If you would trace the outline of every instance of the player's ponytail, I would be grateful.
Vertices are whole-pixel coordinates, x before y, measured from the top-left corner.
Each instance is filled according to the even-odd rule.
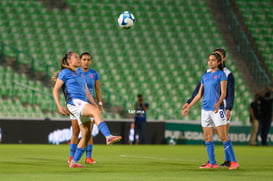
[[[71,66],[70,68],[69,64],[67,60],[71,58],[73,52],[69,52],[65,54],[65,55],[61,60],[60,64],[61,70],[66,69],[71,69]]]
[[[73,71],[74,71],[76,70],[72,70],[70,66],[69,65],[68,61],[67,60],[71,58],[73,52],[70,52],[66,53],[64,57],[61,59],[60,64],[60,68],[62,68],[58,71],[54,73],[53,72],[52,81],[56,82],[59,72],[64,69],[69,69]]]

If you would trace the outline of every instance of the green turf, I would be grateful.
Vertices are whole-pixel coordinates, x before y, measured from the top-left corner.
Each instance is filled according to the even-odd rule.
[[[200,180],[219,181],[226,180],[247,181],[256,180],[263,181],[273,180],[273,147],[263,147],[235,146],[235,151],[241,166],[240,170],[229,170],[226,168],[222,168],[215,170],[207,170],[197,168],[208,159],[207,158],[204,146],[178,145],[174,146],[162,145],[114,145],[110,146],[102,145],[95,145],[93,155],[98,164],[86,165],[86,168],[69,168],[67,162],[69,145],[22,145],[2,144],[0,147],[0,181],[61,181],[86,180],[95,181],[99,180],[120,181],[132,181],[136,180],[143,181],[154,181],[191,180],[196,181]],[[222,146],[216,146],[216,157],[219,162],[223,162],[223,150]],[[83,159],[79,162],[84,163]]]

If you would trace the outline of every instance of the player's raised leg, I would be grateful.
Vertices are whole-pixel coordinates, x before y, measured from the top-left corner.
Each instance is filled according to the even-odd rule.
[[[106,123],[106,122],[103,121],[101,111],[96,107],[90,104],[86,104],[83,108],[82,113],[82,115],[90,117],[93,117],[96,125],[98,126],[98,128],[105,137],[106,139],[106,144],[108,145],[112,144],[121,140],[123,138],[120,136],[116,136],[112,135]]]

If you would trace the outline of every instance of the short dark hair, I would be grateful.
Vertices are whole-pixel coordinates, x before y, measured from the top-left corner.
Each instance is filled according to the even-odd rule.
[[[143,96],[141,95],[143,94],[138,94],[137,96],[138,98]]]
[[[92,57],[90,53],[88,52],[84,52],[80,54],[80,57],[81,59],[83,55],[89,55],[91,58],[92,60]]]
[[[218,48],[214,49],[214,52],[217,51],[221,52],[223,55],[223,57],[226,57],[226,51],[222,48]]]

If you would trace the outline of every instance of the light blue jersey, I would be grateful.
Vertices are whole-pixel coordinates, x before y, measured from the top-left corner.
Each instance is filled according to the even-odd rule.
[[[71,104],[74,105],[72,100],[75,99],[79,99],[84,101],[87,102],[86,89],[85,90],[86,83],[83,75],[80,74],[69,69],[64,69],[59,73],[58,78],[64,82],[64,84],[62,87],[62,88],[65,98],[67,104]]]
[[[202,109],[208,111],[212,111],[214,110],[214,106],[218,101],[220,97],[221,93],[221,85],[220,83],[225,80],[227,80],[226,76],[224,72],[220,70],[217,71],[212,73],[213,72],[208,72],[203,75],[201,81],[201,83],[204,87],[204,92]],[[222,103],[219,108],[219,109],[223,109],[224,108],[224,104]]]
[[[84,75],[84,77],[86,81],[89,91],[94,98],[94,91],[95,81],[100,79],[100,77],[97,71],[92,69],[90,69],[86,72],[83,71],[82,68],[78,68],[77,71],[80,74]]]

